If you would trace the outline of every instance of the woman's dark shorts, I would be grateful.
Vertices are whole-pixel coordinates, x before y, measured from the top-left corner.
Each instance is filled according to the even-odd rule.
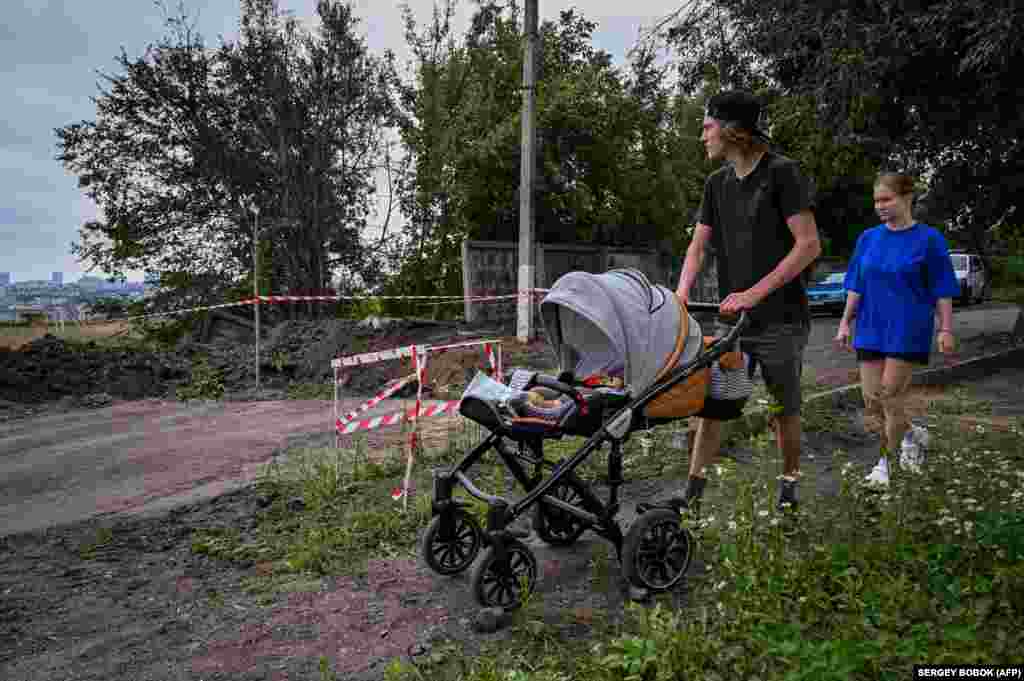
[[[856,354],[858,362],[866,362],[881,361],[887,358],[893,358],[902,360],[911,363],[928,366],[930,358],[929,353],[904,353],[882,352],[878,351],[857,349]]]

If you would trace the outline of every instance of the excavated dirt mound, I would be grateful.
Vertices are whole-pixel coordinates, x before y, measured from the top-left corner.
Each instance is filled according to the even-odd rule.
[[[78,407],[102,406],[113,400],[130,400],[151,397],[174,398],[177,387],[193,382],[195,369],[203,364],[220,378],[226,398],[254,398],[255,372],[254,345],[223,339],[204,344],[189,342],[172,351],[152,351],[126,348],[110,349],[91,343],[70,343],[48,334],[13,350],[0,348],[0,404],[36,405],[64,401]],[[372,318],[361,321],[338,319],[305,322],[289,321],[272,328],[260,349],[261,386],[267,398],[281,398],[290,385],[297,383],[329,384],[333,377],[332,358],[417,344],[434,346],[501,337],[497,329],[472,328],[454,323],[422,320]],[[431,354],[424,396],[455,397],[477,370],[487,368],[487,360],[481,348]],[[338,378],[343,396],[374,395],[390,381],[412,373],[411,360],[403,359],[343,370]],[[521,347],[505,335],[505,367],[521,356],[546,358],[539,343]],[[398,396],[408,396],[416,390],[411,386]]]

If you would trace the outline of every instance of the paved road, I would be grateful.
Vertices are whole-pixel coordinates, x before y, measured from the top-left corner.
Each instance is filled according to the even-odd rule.
[[[122,512],[149,513],[251,483],[260,465],[266,463],[292,439],[330,432],[333,421],[331,404],[317,401],[281,401],[184,404],[171,401],[143,401],[122,404],[104,409],[40,417],[0,424],[0,535],[44,528],[101,514]],[[835,350],[831,344],[837,318],[816,318],[807,355],[808,364],[822,375],[848,371],[856,366],[851,354]],[[955,325],[959,338],[1010,331],[1017,309],[991,304],[956,310]],[[397,406],[383,402],[376,413],[392,412]],[[348,401],[342,407],[350,409],[358,401]]]
[[[957,363],[973,357],[993,352],[993,337],[1012,330],[1018,312],[1016,306],[997,303],[988,303],[969,307],[954,307],[953,331],[958,341],[957,351],[946,358],[933,351],[932,367]],[[833,343],[840,317],[818,315],[813,320],[812,329],[805,356],[805,367],[810,367],[822,385],[847,384],[857,366],[854,353],[836,348]]]

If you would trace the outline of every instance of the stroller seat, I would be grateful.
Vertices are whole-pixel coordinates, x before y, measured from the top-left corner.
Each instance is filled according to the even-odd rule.
[[[505,392],[488,397],[483,390],[467,390],[460,404],[460,413],[493,431],[497,431],[514,440],[538,437],[558,438],[564,435],[592,435],[602,424],[606,415],[625,404],[629,395],[623,391],[604,387],[593,389],[581,388],[577,391],[583,402],[578,406],[574,400],[555,391],[536,384],[538,379],[549,378],[529,371],[517,370],[513,375]],[[478,376],[474,383],[485,380]]]

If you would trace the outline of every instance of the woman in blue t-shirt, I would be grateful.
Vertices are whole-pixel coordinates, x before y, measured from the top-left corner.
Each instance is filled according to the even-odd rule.
[[[857,353],[866,412],[884,416],[884,428],[880,460],[867,479],[871,483],[886,486],[889,480],[888,455],[899,447],[908,428],[904,404],[914,365],[928,365],[933,335],[937,334],[937,348],[944,354],[953,351],[955,341],[952,332],[952,298],[960,293],[945,239],[936,229],[914,221],[912,215],[914,177],[902,174],[881,174],[874,187],[874,205],[883,223],[862,233],[858,240],[846,274],[847,302],[835,340],[848,349],[851,341]],[[900,464],[912,470],[919,470],[920,461],[905,459]],[[855,332],[851,333],[851,321],[856,320]],[[940,327],[935,328],[936,309]]]

